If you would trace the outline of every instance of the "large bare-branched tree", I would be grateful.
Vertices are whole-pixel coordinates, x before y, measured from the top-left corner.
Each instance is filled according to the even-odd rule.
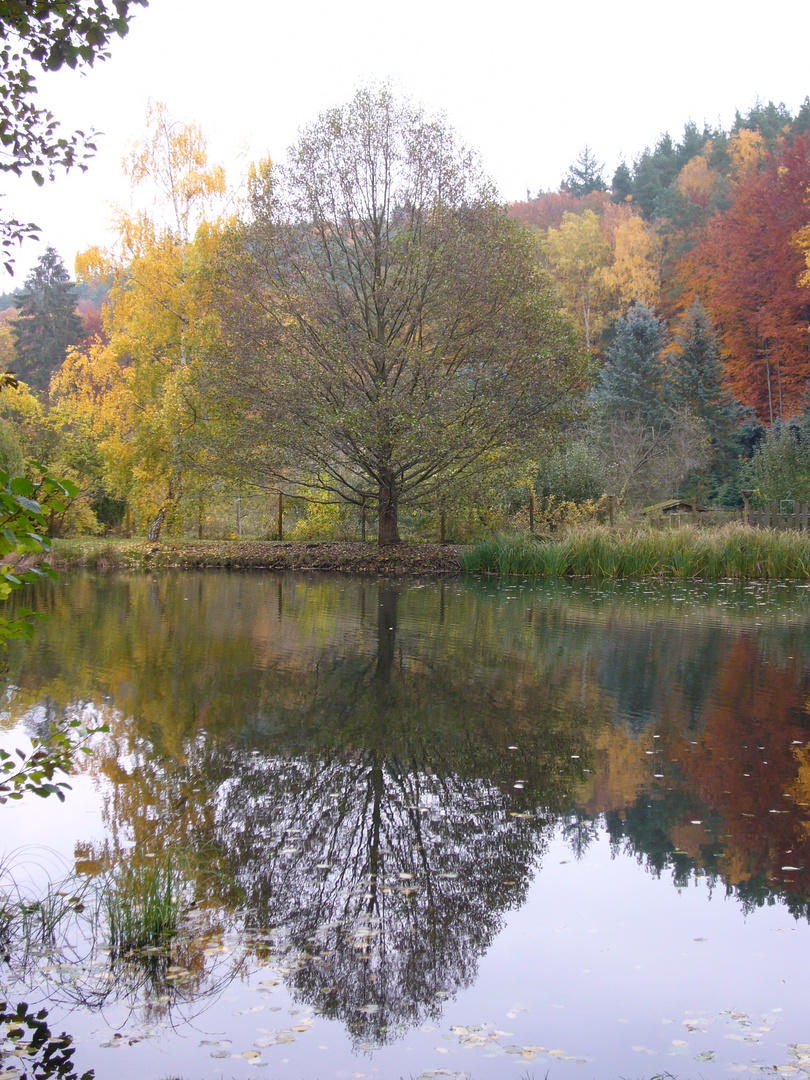
[[[553,296],[549,280],[538,267],[536,244],[524,227],[509,218],[469,152],[460,147],[445,123],[384,89],[361,90],[348,105],[327,112],[303,132],[285,167],[253,175],[250,218],[235,231],[222,304],[226,338],[222,406],[238,410],[240,439],[254,449],[255,468],[274,480],[311,484],[339,499],[378,510],[380,544],[398,542],[398,508],[431,499],[489,456],[520,453],[547,439],[569,416],[587,379],[587,363]]]

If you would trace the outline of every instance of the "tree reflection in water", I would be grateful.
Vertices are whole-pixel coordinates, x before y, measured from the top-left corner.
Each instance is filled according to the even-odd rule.
[[[448,719],[460,691],[458,675],[442,665],[408,676],[396,644],[399,589],[382,584],[378,600],[376,653],[324,661],[314,673],[302,707],[258,722],[241,746],[219,745],[217,771],[228,778],[221,788],[214,838],[245,897],[251,921],[292,958],[288,979],[298,995],[329,1017],[341,1020],[357,1040],[383,1042],[440,1011],[442,999],[474,980],[478,960],[502,925],[503,912],[521,903],[545,847],[545,818],[537,809],[560,809],[580,772],[571,750],[581,744],[581,718],[562,725],[549,696],[535,717],[535,730],[517,752],[509,750],[508,716],[495,716],[483,730],[475,716],[437,724],[437,717]]]

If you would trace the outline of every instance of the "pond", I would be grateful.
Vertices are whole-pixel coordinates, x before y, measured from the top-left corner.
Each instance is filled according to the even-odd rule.
[[[436,584],[375,582],[341,577],[210,572],[66,577],[38,597],[51,619],[37,628],[35,644],[11,650],[0,729],[2,746],[17,746],[64,715],[104,724],[63,803],[31,797],[0,807],[0,1000],[44,1010],[51,1033],[69,1035],[72,1063],[49,1075],[199,1080],[263,1075],[293,1080],[339,1078],[714,1077],[737,1073],[810,1074],[810,590],[802,586],[448,582]],[[10,1051],[29,1035],[9,1020],[0,1030],[0,1079],[22,1075],[24,1057]],[[156,899],[178,923],[171,937],[147,936]]]

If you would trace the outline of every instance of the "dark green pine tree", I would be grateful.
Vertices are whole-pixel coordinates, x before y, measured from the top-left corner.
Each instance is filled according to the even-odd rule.
[[[27,278],[23,289],[14,300],[19,313],[11,324],[15,345],[16,375],[34,391],[46,391],[53,373],[62,365],[67,349],[81,341],[84,336],[82,322],[76,310],[76,293],[57,251],[49,246]]]
[[[611,188],[613,203],[622,203],[633,197],[633,176],[626,162],[622,160],[615,171]]]
[[[606,186],[603,176],[604,166],[598,162],[588,146],[586,145],[574,164],[570,166],[566,177],[560,185],[561,190],[579,197],[584,196],[594,191],[606,191]]]
[[[637,302],[624,318],[617,321],[615,339],[606,354],[606,363],[602,370],[597,395],[609,419],[640,417],[645,424],[656,427],[667,420],[674,403],[671,390],[661,358],[667,342],[666,330],[662,322],[649,307]]]
[[[681,320],[675,331],[674,346],[669,365],[671,386],[680,404],[685,405],[691,414],[705,420],[710,434],[712,445],[712,457],[715,462],[736,451],[738,442],[738,428],[743,412],[742,407],[729,391],[725,383],[720,347],[712,320],[702,303],[696,299]]]

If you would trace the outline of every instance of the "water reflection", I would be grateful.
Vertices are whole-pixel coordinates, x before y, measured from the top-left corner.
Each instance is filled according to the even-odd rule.
[[[509,911],[521,905],[559,822],[576,857],[583,856],[603,823],[615,852],[626,851],[681,888],[692,876],[706,877],[748,906],[780,901],[805,918],[810,887],[805,855],[810,826],[808,606],[803,592],[747,589],[673,590],[454,585],[423,587],[261,575],[181,574],[152,578],[76,578],[48,593],[53,619],[43,627],[37,655],[20,651],[10,660],[16,690],[7,721],[39,726],[58,713],[100,712],[112,729],[89,764],[105,793],[106,842],[76,848],[77,868],[85,873],[182,851],[187,903],[196,916],[185,946],[151,963],[191,971],[186,988],[221,985],[212,974],[224,933],[238,926],[255,956],[272,956],[297,998],[343,1024],[357,1043],[383,1044],[440,1012],[444,1001],[470,983]],[[154,1003],[162,996],[147,980],[137,992]]]

